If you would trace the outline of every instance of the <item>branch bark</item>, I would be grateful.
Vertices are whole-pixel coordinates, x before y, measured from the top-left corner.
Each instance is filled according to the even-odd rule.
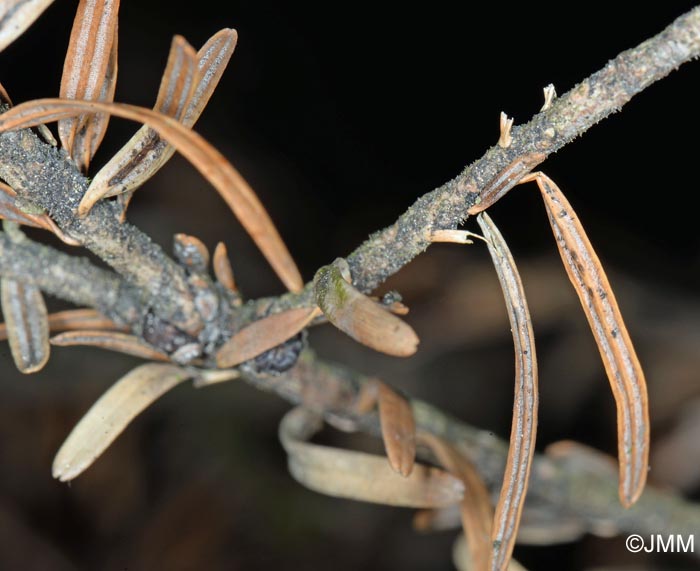
[[[429,236],[436,230],[454,229],[467,218],[467,210],[476,203],[483,189],[510,165],[521,159],[541,154],[541,162],[609,115],[620,110],[631,98],[685,63],[700,56],[700,6],[680,17],[659,34],[637,46],[620,54],[603,68],[554,101],[550,108],[539,113],[526,124],[511,128],[512,144],[506,148],[495,145],[454,179],[420,198],[391,226],[375,234],[348,256],[354,286],[361,291],[371,291],[430,246]],[[522,176],[537,165],[533,164]]]
[[[134,326],[141,316],[143,309],[140,290],[126,283],[118,274],[94,266],[89,260],[62,253],[49,246],[42,245],[25,238],[20,242],[13,242],[5,232],[0,232],[0,275],[37,286],[47,293],[76,305],[92,307],[120,325]]]
[[[45,210],[62,230],[102,259],[127,281],[143,291],[144,299],[158,317],[189,333],[194,333],[202,328],[202,320],[194,305],[193,295],[188,285],[185,270],[171,259],[149,237],[128,223],[120,224],[117,205],[108,201],[100,202],[90,215],[83,219],[76,217],[77,207],[88,186],[88,181],[68,158],[65,152],[57,150],[41,140],[30,130],[0,134],[0,177],[13,187],[19,198],[31,207]]]
[[[692,536],[700,527],[700,506],[686,501],[677,495],[648,486],[638,502],[631,510],[619,504],[616,461],[602,454],[576,447],[568,453],[535,454],[526,505],[542,507],[555,519],[576,520],[587,532],[598,533],[604,530],[606,534],[637,533],[645,536],[664,532]],[[261,389],[272,392],[296,404],[301,404],[323,415],[328,423],[346,431],[364,431],[380,437],[381,430],[377,412],[357,414],[361,387],[373,380],[343,366],[320,361],[308,350],[294,368],[280,376],[260,375],[247,365],[241,368],[244,380]],[[451,442],[474,463],[494,497],[498,496],[506,463],[508,444],[490,432],[470,426],[420,400],[411,400],[417,430],[430,432]],[[437,461],[426,450],[418,448],[418,456],[430,461]]]

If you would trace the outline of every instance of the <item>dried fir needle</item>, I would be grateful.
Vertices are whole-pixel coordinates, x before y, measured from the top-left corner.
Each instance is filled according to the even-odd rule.
[[[213,259],[213,268],[216,280],[233,293],[237,293],[238,289],[236,285],[233,269],[230,262],[226,246],[223,242],[219,242],[215,249]]]
[[[53,463],[53,476],[61,481],[70,481],[79,475],[95,461],[123,431],[134,418],[164,394],[191,376],[186,370],[174,365],[149,363],[135,368],[119,380],[102,395],[76,425],[58,452]]]
[[[202,241],[195,237],[183,233],[179,233],[174,236],[174,255],[179,262],[191,270],[198,272],[205,272],[209,264],[210,256],[209,251]]]
[[[236,333],[217,351],[216,356],[217,365],[221,368],[229,368],[254,358],[262,353],[271,349],[293,337],[309,325],[321,313],[318,308],[301,307],[287,310],[273,314],[253,322]]]
[[[46,306],[41,292],[37,286],[3,278],[0,281],[2,311],[6,322],[6,329],[12,356],[19,371],[25,374],[33,373],[42,369],[48,360],[50,354],[49,331]]]
[[[460,480],[440,469],[416,464],[410,476],[403,477],[390,468],[385,458],[371,454],[319,445],[307,441],[321,428],[321,419],[314,412],[300,407],[292,410],[282,420],[279,431],[280,439],[287,454],[290,473],[299,483],[319,493],[361,501],[397,506],[426,508],[443,507],[456,504],[462,500],[465,486]]]
[[[90,101],[70,101],[58,99],[40,99],[21,104],[0,115],[0,132],[24,128],[90,112],[103,112],[149,125],[185,156],[216,189],[253,239],[277,274],[290,291],[299,292],[303,287],[303,281],[297,267],[268,214],[250,186],[228,161],[219,152],[197,133],[185,127],[174,119],[146,108],[131,105]]]
[[[516,158],[488,182],[481,192],[476,203],[467,211],[469,215],[474,215],[487,209],[499,200],[521,181],[531,170],[544,161],[546,155],[542,153],[531,153]]]
[[[112,101],[116,82],[117,66],[117,35],[119,0],[80,0],[73,26],[65,60],[59,95],[63,98],[83,100]],[[82,170],[86,170],[106,131],[109,115],[86,113],[78,116],[61,118],[58,125],[59,137],[63,146]]]
[[[223,29],[218,32],[196,53],[183,37],[177,35],[173,40],[154,110],[173,117],[188,127],[192,127],[203,111],[224,72],[236,45],[237,33],[231,29]],[[132,138],[95,176],[81,202],[78,211],[80,216],[85,216],[96,202],[102,198],[117,195],[125,195],[123,202],[124,212],[134,191],[157,172],[172,156],[175,150],[157,131],[145,125]]]
[[[476,571],[486,571],[488,567],[489,557],[491,550],[490,532],[492,527],[493,516],[488,489],[472,463],[450,444],[438,436],[425,432],[419,432],[418,437],[419,443],[429,447],[438,460],[450,473],[459,478],[464,484],[465,490],[464,497],[460,505],[460,513],[465,537],[469,547],[470,559]]]
[[[151,128],[144,126],[100,169],[91,182],[78,207],[78,215],[84,217],[100,199],[136,189],[147,180],[172,156],[174,149]],[[182,36],[174,36],[154,110],[180,120],[194,92],[197,66],[197,53]]]
[[[348,282],[349,268],[346,261],[339,258],[334,263],[319,270],[314,279],[314,288],[316,301],[328,320],[339,329],[357,341],[373,349],[390,355],[407,357],[415,353],[419,340],[412,327],[357,290]]]
[[[644,375],[612,289],[600,262],[574,210],[555,183],[543,173],[534,173],[522,181],[535,180],[539,186],[555,238],[568,275],[578,295],[600,352],[616,403],[618,432],[618,449],[620,468],[620,499],[623,506],[630,507],[641,495],[646,481],[648,469],[650,430],[647,389]]]
[[[504,296],[514,341],[515,357],[515,383],[513,416],[509,448],[503,482],[496,509],[492,534],[493,548],[491,554],[490,567],[492,571],[505,571],[508,566],[516,540],[529,480],[535,447],[538,411],[538,377],[536,353],[532,323],[521,279],[509,249],[501,233],[486,213],[481,213],[477,219],[488,245]]]
[[[3,0],[0,3],[0,53],[18,37],[26,31],[31,25],[53,2],[53,0]]]
[[[168,355],[156,349],[136,336],[121,332],[98,330],[75,330],[62,333],[51,338],[51,344],[57,346],[92,346],[149,360],[166,362],[170,360]]]
[[[416,452],[415,421],[410,403],[385,383],[377,380],[377,395],[382,437],[389,462],[392,468],[398,473],[405,477],[409,477],[414,467]]]

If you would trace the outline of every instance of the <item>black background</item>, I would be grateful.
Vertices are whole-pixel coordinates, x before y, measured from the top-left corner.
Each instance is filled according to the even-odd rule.
[[[642,9],[635,3],[524,4],[469,7],[434,1],[418,9],[391,3],[311,3],[124,0],[120,12],[118,101],[152,106],[173,33],[183,34],[196,48],[220,27],[236,27],[240,41],[223,80],[196,128],[231,160],[259,193],[308,280],[318,267],[354,249],[368,234],[393,222],[418,196],[452,178],[496,141],[501,110],[523,123],[541,108],[543,87],[552,82],[562,94],[614,56],[653,35],[694,4],[664,1]],[[31,379],[3,373],[2,390],[8,412],[2,424],[3,470],[0,506],[18,522],[5,524],[6,561],[21,543],[15,525],[25,530],[33,557],[56,556],[25,568],[184,569],[437,569],[450,568],[449,548],[453,533],[419,537],[410,530],[410,513],[324,498],[302,489],[288,477],[274,430],[286,404],[237,384],[170,395],[140,419],[90,472],[68,488],[50,480],[50,458],[82,410],[136,361],[98,351],[58,350],[48,369]],[[668,333],[667,347],[697,342],[700,254],[697,224],[698,101],[700,68],[692,62],[635,98],[628,106],[546,161],[542,168],[560,185],[578,212],[602,258],[630,294],[630,330],[651,348],[657,341],[651,325],[682,324],[687,340]],[[510,350],[507,325],[493,344],[473,338],[471,347],[398,364],[356,348],[334,333],[316,334],[318,350],[448,408],[466,421],[505,436],[509,430]],[[167,248],[175,231],[195,234],[213,248],[217,240],[227,241],[243,291],[251,297],[282,292],[279,284],[214,190],[178,156],[135,196],[129,218]],[[58,0],[33,27],[0,55],[0,79],[16,102],[56,95],[76,2]],[[544,393],[540,446],[560,438],[577,438],[614,453],[614,414],[601,368],[581,402]],[[492,209],[494,218],[523,264],[559,263],[542,205],[534,188],[520,187]],[[439,247],[429,263],[442,269],[433,273],[408,268],[391,283],[405,293],[424,341],[441,328],[440,316],[421,320],[420,307],[438,308],[454,274],[484,267],[485,253]],[[589,539],[571,545],[515,551],[529,569],[583,568],[606,561],[635,563],[614,540]],[[132,134],[134,125],[115,119],[94,164],[96,168]],[[682,375],[683,397],[698,397],[700,384],[692,367]],[[671,427],[679,398],[659,409],[659,429]],[[559,328],[544,326],[543,347],[557,346]],[[573,364],[562,357],[562,378],[540,379],[564,387]],[[660,394],[668,371],[655,364]],[[588,337],[583,360],[596,359]],[[4,371],[12,367],[3,345]],[[459,383],[468,372],[469,390]],[[581,315],[573,329],[585,328]]]

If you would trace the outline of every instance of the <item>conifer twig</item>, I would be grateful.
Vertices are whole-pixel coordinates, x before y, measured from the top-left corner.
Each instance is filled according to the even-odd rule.
[[[115,271],[102,270],[85,261],[28,241],[16,245],[0,233],[0,276],[36,285],[46,292],[79,305],[93,307],[117,323],[130,325],[137,334],[146,309],[166,324],[187,332],[197,332],[203,324],[189,285],[187,272],[137,228],[119,222],[119,205],[99,202],[84,219],[77,218],[77,208],[89,184],[62,152],[39,140],[30,130],[0,134],[0,178],[9,183],[22,201],[47,212],[64,233],[104,259]],[[354,289],[366,294],[426,249],[436,231],[455,229],[478,202],[484,189],[496,189],[502,194],[548,156],[627,103],[635,95],[686,62],[700,56],[700,7],[682,16],[656,36],[623,53],[566,94],[554,100],[526,124],[509,129],[509,145],[495,145],[457,177],[417,200],[393,225],[373,235],[346,258]],[[571,456],[535,457],[528,496],[539,499],[554,512],[578,518],[592,530],[601,519],[620,531],[658,533],[662,524],[670,532],[691,534],[700,528],[700,509],[672,495],[649,489],[630,512],[617,504],[617,479],[594,463],[580,464]],[[262,375],[245,362],[240,368],[243,376],[251,384],[322,413],[327,420],[376,434],[381,433],[376,413],[359,414],[354,404],[365,379],[350,370],[325,364],[307,356],[282,375]],[[417,428],[449,440],[475,463],[489,487],[498,488],[505,464],[507,449],[504,443],[487,433],[468,426],[417,400],[412,405]],[[232,327],[221,327],[218,339],[210,340],[207,351],[214,351],[237,331],[272,310],[315,305],[311,283],[301,292],[230,308]]]

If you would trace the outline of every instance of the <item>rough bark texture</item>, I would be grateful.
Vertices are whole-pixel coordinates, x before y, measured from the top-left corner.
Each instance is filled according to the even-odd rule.
[[[615,460],[593,452],[580,451],[570,454],[535,454],[528,491],[528,504],[541,507],[554,516],[577,521],[588,531],[593,533],[604,528],[609,534],[636,533],[650,535],[665,531],[691,537],[700,527],[700,506],[687,502],[677,495],[649,486],[632,510],[622,507],[618,499],[618,486]],[[377,412],[358,415],[356,411],[361,387],[372,380],[341,365],[318,361],[311,352],[306,352],[295,368],[280,376],[258,375],[245,365],[242,371],[245,379],[253,385],[323,414],[327,422],[345,431],[361,430],[380,436],[381,430]],[[476,465],[493,497],[498,496],[506,463],[508,444],[488,431],[472,427],[420,400],[412,400],[417,431],[426,431],[450,441]],[[430,461],[436,461],[425,449],[418,449],[418,456]]]
[[[64,254],[48,246],[42,245],[26,239],[19,243],[13,243],[4,231],[0,236],[0,276],[35,284],[45,292],[80,306],[89,306],[95,308],[115,322],[132,327],[140,317],[142,310],[139,290],[129,285],[118,275],[95,266],[87,259]]]
[[[97,255],[128,281],[143,291],[149,304],[160,317],[187,331],[197,331],[201,326],[201,320],[195,308],[184,270],[171,259],[143,233],[129,224],[119,222],[119,209],[116,203],[104,201],[97,205],[93,213],[82,220],[76,217],[77,207],[88,186],[88,181],[77,169],[64,152],[44,143],[30,130],[0,134],[0,177],[7,182],[30,208],[38,208],[48,213],[62,230]]]
[[[631,98],[684,63],[700,56],[700,7],[679,18],[661,33],[638,46],[620,54],[603,68],[554,101],[550,108],[538,114],[526,124],[511,128],[512,143],[507,149],[495,145],[454,179],[420,198],[391,226],[373,235],[348,257],[355,287],[363,291],[370,291],[430,246],[429,236],[434,230],[455,228],[467,218],[467,209],[476,203],[480,193],[501,172],[518,159],[537,153],[543,154],[542,161],[548,155],[557,151],[609,115],[620,110]]]

